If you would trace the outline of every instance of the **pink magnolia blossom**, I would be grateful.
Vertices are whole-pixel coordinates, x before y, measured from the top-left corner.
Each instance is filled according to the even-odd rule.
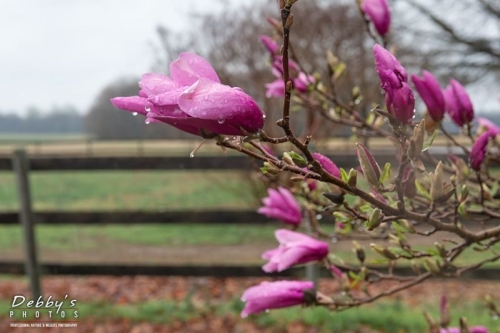
[[[430,116],[435,122],[439,122],[443,119],[446,105],[442,90],[437,79],[429,72],[423,70],[423,76],[412,75],[412,80],[420,96],[426,105]]]
[[[384,36],[388,33],[390,29],[391,19],[390,10],[388,4],[386,0],[363,0],[361,4],[361,9],[365,15],[367,15],[377,31],[379,35]]]
[[[492,131],[498,134],[500,134],[500,127],[494,123],[490,120],[486,118],[482,117],[478,117],[477,120],[478,123],[480,127],[481,127],[486,131]]]
[[[469,159],[471,168],[476,171],[480,170],[481,166],[483,163],[486,155],[488,142],[489,142],[490,138],[493,138],[500,133],[491,130],[484,133],[477,137],[471,148],[470,153]]]
[[[475,327],[470,327],[469,330],[470,333],[488,333],[488,329],[486,327],[482,326],[473,326]],[[451,328],[441,328],[439,332],[442,333],[461,333],[461,329],[457,327],[453,327]]]
[[[218,134],[229,135],[243,135],[258,132],[264,125],[264,114],[255,101],[239,88],[234,88],[221,84],[216,72],[204,58],[192,53],[181,53],[178,59],[170,64],[170,77],[160,74],[152,73],[144,74],[139,83],[140,89],[138,96],[124,97],[118,97],[111,99],[112,104],[119,108],[146,116],[146,122],[164,122],[189,133],[206,137],[212,137]]]
[[[251,314],[257,313],[274,308],[281,308],[304,304],[305,302],[305,292],[314,289],[314,283],[310,281],[277,281],[275,282],[263,282],[259,285],[248,288],[242,296],[242,301],[246,303],[241,315],[244,318]]]
[[[461,127],[469,123],[473,120],[474,116],[474,109],[471,101],[465,89],[457,80],[451,79],[450,84],[443,92],[445,98],[446,106],[446,110],[455,124]]]
[[[280,272],[294,265],[320,260],[327,256],[328,252],[328,244],[306,235],[296,232],[284,229],[279,229],[275,231],[275,236],[281,245],[279,247],[265,252],[262,256],[262,258],[270,261],[265,265],[263,266],[263,270],[268,273],[273,272]]]
[[[268,36],[264,35],[263,35],[259,37],[259,39],[269,52],[272,55],[276,54],[279,48],[278,44],[275,40]]]
[[[327,157],[319,153],[312,153],[313,158],[318,161],[324,170],[328,172],[331,175],[337,178],[341,178],[341,174],[339,169],[336,164]]]
[[[265,85],[266,89],[266,97],[280,97],[285,95],[285,86],[283,78],[283,56],[274,56],[272,63],[272,72],[276,79],[276,80],[272,82]],[[293,83],[293,86],[295,90],[302,93],[306,92],[309,86],[315,82],[315,78],[300,71],[300,67],[293,61],[289,59],[290,78]]]
[[[376,67],[377,72],[381,81],[381,86],[386,92],[385,98],[388,111],[392,116],[401,123],[406,125],[413,119],[414,113],[415,99],[412,91],[407,82],[408,78],[406,70],[392,54],[381,46],[376,44],[373,49]]]
[[[258,209],[258,213],[268,216],[268,217],[277,219],[289,224],[296,225],[300,224],[302,218],[300,205],[289,190],[279,186],[277,190],[270,188],[268,190],[268,196],[262,199],[264,205]]]

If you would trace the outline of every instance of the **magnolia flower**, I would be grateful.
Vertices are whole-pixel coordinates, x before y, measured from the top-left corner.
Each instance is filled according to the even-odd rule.
[[[278,44],[275,40],[268,36],[264,35],[263,35],[259,37],[259,39],[269,52],[272,55],[276,54],[279,48]]]
[[[482,326],[475,326],[469,328],[469,333],[488,333],[488,329],[486,327]],[[460,328],[456,327],[451,327],[453,328],[441,328],[439,332],[442,333],[460,333],[462,332]]]
[[[273,308],[280,308],[293,306],[303,304],[305,303],[305,292],[314,289],[314,283],[310,281],[278,281],[274,282],[263,282],[259,285],[248,288],[244,293],[241,300],[246,303],[241,315],[244,318],[251,314],[258,313]]]
[[[258,213],[265,215],[268,217],[277,219],[289,224],[298,225],[301,221],[301,209],[299,204],[288,189],[279,186],[277,190],[270,188],[268,190],[268,197],[263,198],[262,203],[263,201],[264,206],[258,209]]]
[[[320,163],[321,167],[331,175],[337,178],[341,178],[341,174],[339,169],[335,164],[335,163],[325,156],[319,153],[312,153],[312,156]]]
[[[370,20],[373,24],[379,35],[383,36],[388,33],[390,28],[391,18],[390,12],[388,4],[386,0],[363,0],[360,7],[364,14],[368,16]]]
[[[500,134],[500,127],[494,123],[490,120],[486,118],[480,117],[479,118],[478,116],[477,121],[481,130],[480,132],[483,133],[487,131],[492,131],[498,134]]]
[[[146,122],[164,122],[189,133],[206,137],[213,137],[218,134],[229,135],[241,135],[258,132],[264,125],[264,114],[255,101],[239,88],[234,88],[221,84],[216,72],[204,58],[192,53],[181,53],[178,59],[170,64],[170,77],[160,74],[152,73],[144,74],[139,82],[140,90],[138,96],[124,97],[118,97],[111,99],[112,104],[119,108],[146,116]]]
[[[484,161],[486,155],[487,147],[490,138],[493,138],[500,133],[491,130],[484,133],[477,137],[474,143],[471,148],[469,159],[471,168],[474,170],[478,171]]]
[[[280,272],[294,265],[305,263],[311,261],[315,261],[320,260],[327,256],[328,252],[328,244],[303,234],[285,229],[280,229],[275,231],[275,236],[281,245],[279,247],[265,252],[262,256],[262,258],[270,261],[265,265],[263,266],[263,270],[268,273],[273,272]]]
[[[426,105],[430,116],[435,122],[439,122],[443,119],[446,105],[445,104],[444,96],[438,81],[430,72],[423,71],[423,76],[412,75],[412,80],[420,96]]]
[[[444,91],[444,95],[446,104],[446,110],[455,124],[461,127],[469,123],[473,120],[474,116],[474,111],[472,103],[465,89],[457,80],[451,79],[450,84]]]
[[[376,44],[373,49],[376,67],[377,72],[381,81],[381,86],[386,92],[385,98],[388,111],[395,119],[401,123],[406,125],[413,119],[414,113],[414,107],[415,101],[413,93],[407,82],[407,73],[405,69],[395,57],[388,51],[381,46]]]
[[[276,80],[272,82],[265,85],[266,89],[266,97],[279,97],[284,96],[285,92],[285,86],[283,78],[283,56],[274,55],[273,58],[271,71],[276,78]],[[301,93],[306,92],[309,86],[315,82],[315,78],[300,71],[300,67],[292,60],[288,60],[288,64],[290,72],[290,78],[293,84],[294,89]]]

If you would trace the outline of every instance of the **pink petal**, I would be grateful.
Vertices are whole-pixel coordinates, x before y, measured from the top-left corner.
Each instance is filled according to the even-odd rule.
[[[275,231],[275,236],[279,243],[282,244],[288,244],[294,242],[307,242],[314,239],[304,234],[285,229],[279,229]]]
[[[113,98],[112,97],[111,102],[115,107],[132,112],[136,112],[142,115],[146,115],[146,113],[147,113],[145,109],[146,103],[146,98],[141,97],[137,96],[132,96],[130,97],[119,97]]]
[[[238,88],[233,88],[202,78],[184,91],[179,98],[179,107],[186,113],[195,118],[216,120],[221,124],[231,125],[237,128],[242,128],[248,132],[254,133],[262,129],[264,122],[264,114],[253,99]]]
[[[162,74],[156,73],[149,73],[142,75],[141,79],[139,82],[139,86],[141,87],[141,91],[148,97],[152,95],[157,95],[180,87],[178,84],[168,77]]]
[[[215,82],[220,83],[220,81],[215,71],[208,61],[198,55],[191,53],[181,53],[178,59],[174,61],[170,64],[170,76],[175,82],[183,86],[189,86],[195,83],[199,78],[205,78]]]

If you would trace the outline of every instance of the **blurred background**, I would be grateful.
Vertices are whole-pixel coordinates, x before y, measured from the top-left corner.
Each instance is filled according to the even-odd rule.
[[[468,296],[470,307],[462,307],[454,318],[466,312],[477,314],[477,321],[496,323],[480,305],[478,294],[488,292],[499,297],[498,283],[479,281],[446,283],[436,280],[419,292],[396,298],[368,312],[355,310],[333,315],[325,311],[284,310],[243,322],[237,318],[243,304],[238,299],[243,289],[260,281],[261,252],[276,246],[272,231],[281,226],[254,213],[265,191],[246,158],[223,152],[213,144],[207,144],[190,160],[189,154],[201,140],[164,124],[144,124],[144,119],[114,108],[109,101],[111,97],[137,95],[139,77],[146,72],[168,73],[168,64],[184,51],[195,52],[209,59],[224,84],[242,87],[267,113],[266,131],[280,135],[274,123],[280,116],[280,99],[265,97],[265,84],[273,81],[267,52],[257,38],[261,35],[275,35],[266,18],[279,18],[276,1],[115,0],[95,1],[4,1],[0,13],[0,211],[0,289],[0,326],[8,332],[7,308],[14,293],[29,293],[28,281],[21,274],[25,257],[23,234],[16,215],[20,207],[15,176],[9,163],[14,149],[25,149],[34,170],[29,173],[38,257],[42,267],[42,292],[57,295],[71,294],[79,300],[83,313],[78,330],[88,332],[252,331],[317,332],[312,326],[319,325],[330,331],[372,332],[376,330],[419,332],[426,326],[420,308],[428,307],[437,312],[440,293],[448,293],[452,301]],[[411,74],[425,70],[435,73],[444,88],[451,76],[462,82],[470,92],[476,112],[500,124],[500,5],[497,0],[390,0],[393,22],[389,41],[396,46],[398,58]],[[307,71],[327,75],[326,50],[331,50],[348,67],[338,91],[348,99],[353,86],[360,86],[364,98],[358,108],[367,114],[373,102],[381,102],[379,82],[373,66],[372,43],[354,1],[301,0],[295,7],[292,37],[296,53]],[[350,128],[325,123],[318,125],[314,136],[321,139],[327,153],[349,154],[353,146]],[[305,110],[294,109],[293,125],[299,133],[305,130],[307,119]],[[350,242],[335,244],[338,255],[353,258]],[[384,140],[371,140],[370,145],[384,149]],[[445,124],[451,132],[459,133],[451,123]],[[417,112],[423,113],[423,103],[418,103]]]

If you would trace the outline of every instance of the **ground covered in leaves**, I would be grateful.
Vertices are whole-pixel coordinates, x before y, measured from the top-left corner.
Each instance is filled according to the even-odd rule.
[[[29,295],[27,280],[16,277],[5,277],[0,280],[0,332],[44,332],[48,333],[65,332],[89,332],[106,333],[131,332],[135,333],[200,332],[351,332],[394,332],[384,329],[384,324],[376,323],[376,318],[371,319],[366,315],[372,311],[375,317],[381,317],[379,308],[375,306],[352,310],[333,315],[326,311],[321,312],[321,316],[312,316],[312,310],[296,308],[290,312],[279,310],[242,320],[238,314],[243,304],[238,300],[244,290],[248,287],[270,279],[254,278],[192,278],[170,277],[107,277],[96,276],[92,277],[44,277],[42,286],[44,295],[52,295],[53,299],[62,299],[67,295],[72,299],[76,299],[81,317],[77,319],[78,328],[9,328],[8,311],[14,295]],[[436,279],[402,292],[390,298],[391,308],[382,312],[389,317],[384,319],[385,325],[392,320],[396,323],[397,312],[403,309],[415,309],[411,317],[418,317],[418,325],[422,325],[422,310],[426,307],[437,309],[441,295],[445,294],[449,298],[452,310],[461,308],[470,303],[481,302],[483,295],[490,294],[495,300],[500,300],[500,282],[441,280]],[[333,292],[336,287],[332,280],[324,279],[320,281],[320,290],[325,293]],[[384,284],[370,291],[375,292],[388,289],[390,285]],[[411,331],[403,327],[394,331],[404,332]],[[340,321],[352,320],[351,323],[341,325]],[[350,320],[343,317],[351,315]]]

